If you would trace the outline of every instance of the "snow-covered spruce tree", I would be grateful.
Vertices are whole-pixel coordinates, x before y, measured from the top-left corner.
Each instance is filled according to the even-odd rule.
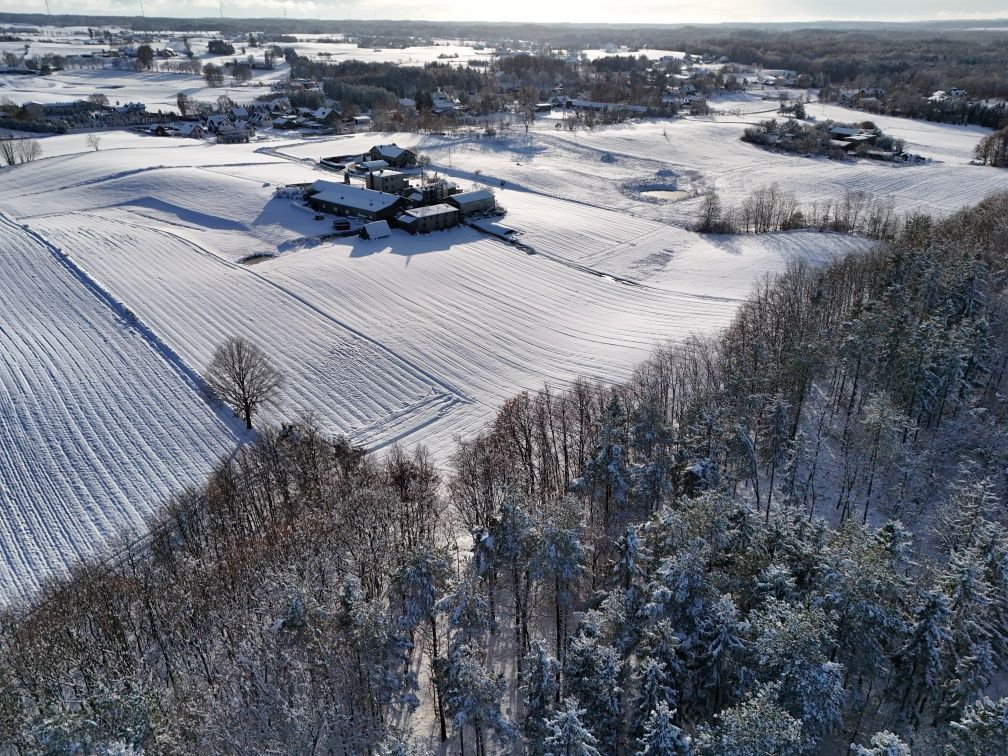
[[[995,701],[986,696],[965,707],[960,718],[949,725],[946,752],[950,756],[986,756],[1004,752],[1005,745],[1008,741],[1008,697]]]
[[[568,497],[552,513],[542,527],[537,552],[534,556],[531,568],[533,580],[552,592],[554,608],[554,630],[556,654],[562,663],[565,653],[568,617],[577,592],[578,582],[585,570],[586,554],[581,539],[581,529],[575,502]]]
[[[429,654],[431,679],[436,679],[435,670],[439,667],[441,656],[441,646],[438,629],[437,608],[446,591],[451,571],[451,567],[447,554],[424,544],[414,551],[393,577],[393,588],[400,608],[399,627],[408,632],[412,647],[418,626],[424,625],[429,632],[431,645]],[[446,721],[443,703],[437,693],[438,686],[434,685],[435,707],[439,715],[440,737],[443,742],[447,737]],[[408,672],[408,656],[406,666]]]
[[[623,619],[621,632],[618,641],[620,648],[625,650],[636,646],[642,627],[640,620],[645,601],[644,594],[644,565],[647,555],[643,548],[638,529],[635,525],[629,525],[617,544],[618,556],[613,571],[614,590],[622,590],[622,605],[620,613]]]
[[[633,502],[640,511],[650,514],[674,489],[675,458],[672,451],[673,435],[658,401],[655,397],[648,397],[639,404],[633,413],[630,450],[635,461],[630,466]]]
[[[951,640],[949,607],[947,598],[938,592],[926,592],[921,597],[919,604],[914,610],[907,637],[893,658],[892,689],[887,696],[897,708],[902,709],[912,725],[918,721],[919,712],[923,711],[933,692],[943,686],[946,680],[946,649]]]
[[[621,511],[627,503],[632,484],[628,458],[628,445],[626,436],[627,416],[619,391],[611,390],[607,407],[600,421],[599,442],[592,456],[585,461],[581,476],[572,485],[574,490],[587,496],[593,507],[600,509],[597,518],[599,533],[607,533],[617,509]]]
[[[1003,613],[998,605],[998,595],[987,579],[987,566],[981,549],[973,547],[954,552],[947,569],[940,582],[948,601],[950,613],[949,624],[950,641],[946,648],[946,677],[941,687],[936,713],[936,722],[955,719],[964,706],[981,693],[990,683],[996,668],[993,645],[1004,646],[1006,628],[1001,625]]]
[[[707,716],[720,710],[743,685],[745,674],[742,660],[748,645],[745,635],[749,628],[740,618],[738,610],[730,596],[722,595],[712,606],[711,610],[700,623],[696,638],[696,648],[693,654],[693,688],[691,707],[698,715]]]
[[[932,519],[932,528],[935,538],[949,553],[976,545],[978,540],[1001,508],[998,495],[990,477],[979,480],[971,479],[968,473],[961,478],[951,496],[938,508]]]
[[[566,698],[561,708],[548,723],[549,734],[545,741],[545,756],[602,756],[601,752],[595,747],[598,741],[584,724],[582,720],[586,712],[578,707],[577,701],[573,698]]]
[[[541,640],[534,641],[525,662],[526,676],[522,688],[524,707],[524,721],[522,729],[526,752],[532,756],[539,756],[545,752],[545,741],[549,732],[548,723],[554,714],[554,707],[559,689],[560,662],[548,654],[545,643]]]
[[[810,749],[817,747],[823,736],[840,723],[845,696],[842,666],[827,660],[827,650],[832,643],[830,623],[822,609],[795,604],[771,598],[763,609],[754,611],[750,616],[754,634],[752,652],[760,678],[775,685],[778,705],[802,723],[802,739]]]
[[[598,740],[600,747],[608,753],[617,751],[622,723],[622,690],[620,684],[623,663],[617,650],[602,640],[600,626],[601,618],[594,612],[589,612],[582,620],[578,631],[570,641],[563,669],[565,693],[576,698],[585,711],[585,723]]]
[[[512,608],[514,655],[517,682],[521,683],[523,658],[527,651],[530,638],[529,625],[529,615],[534,573],[533,564],[542,549],[542,531],[525,506],[513,498],[509,498],[503,504],[499,518],[492,521],[489,529],[494,545],[493,555],[495,571],[507,575],[507,584],[511,594]]]
[[[673,722],[674,711],[666,702],[661,702],[647,717],[643,726],[643,733],[638,742],[639,747],[636,756],[689,756],[693,753],[692,742],[689,736]]]
[[[465,734],[468,729],[474,740],[473,752],[478,756],[488,753],[487,749],[495,737],[498,742],[510,741],[516,734],[515,726],[500,712],[506,683],[501,675],[491,674],[477,658],[477,650],[471,641],[452,644],[445,666],[443,686],[446,710],[451,717],[453,726],[458,734],[460,753],[466,753]]]
[[[764,756],[771,753],[780,756],[796,756],[809,750],[810,745],[802,738],[802,723],[790,715],[776,703],[779,695],[775,685],[771,684],[762,688],[750,699],[717,715],[714,725],[704,724],[699,727],[693,742],[695,753],[699,756]]]
[[[637,740],[643,736],[645,724],[652,713],[664,705],[666,713],[674,711],[677,704],[678,691],[669,685],[671,677],[667,672],[664,663],[651,657],[643,657],[635,671],[633,683],[636,692],[629,711],[628,739]]]
[[[356,650],[361,675],[369,681],[375,708],[393,705],[404,705],[410,709],[414,709],[420,704],[415,694],[417,686],[416,673],[406,671],[405,661],[411,647],[409,640],[397,624],[389,619],[388,613],[380,601],[365,601],[361,593],[359,583],[354,575],[349,575],[345,578],[341,599],[341,611],[338,619],[352,641]]]
[[[911,748],[892,732],[882,731],[871,736],[868,746],[860,745],[852,745],[850,753],[854,756],[912,756]]]

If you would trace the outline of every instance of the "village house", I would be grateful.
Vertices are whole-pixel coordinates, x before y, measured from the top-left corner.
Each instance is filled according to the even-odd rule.
[[[199,123],[193,122],[181,122],[174,125],[179,136],[196,139],[203,139],[206,135],[206,131]]]
[[[459,100],[449,95],[441,90],[436,90],[431,96],[433,106],[430,112],[434,115],[446,114],[465,111],[467,108],[461,105]]]
[[[413,151],[400,147],[394,144],[379,145],[373,146],[367,155],[372,160],[384,160],[390,167],[397,168],[411,167],[416,165],[417,157]]]
[[[227,116],[222,114],[211,114],[204,117],[203,126],[208,132],[216,134],[223,128],[228,127],[232,125]]]
[[[146,111],[146,107],[145,104],[137,102],[128,102],[126,103],[115,107],[114,110],[121,115],[126,115],[136,113],[141,113]]]
[[[427,205],[436,204],[443,201],[448,197],[459,192],[457,185],[444,179],[436,179],[423,183],[421,186],[413,188],[407,195],[411,202],[417,205]]]
[[[388,220],[405,210],[408,203],[406,199],[397,195],[325,180],[318,180],[312,184],[307,194],[307,204],[315,210],[334,214],[358,217],[370,220]]]
[[[250,115],[248,121],[256,128],[269,128],[272,124],[272,118],[267,112],[257,111]]]
[[[396,224],[411,233],[422,233],[449,228],[457,225],[460,221],[460,215],[458,209],[448,204],[443,203],[433,205],[414,208],[407,210],[395,218]]]

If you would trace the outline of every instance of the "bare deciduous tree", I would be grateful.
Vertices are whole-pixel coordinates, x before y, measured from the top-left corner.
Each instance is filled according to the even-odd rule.
[[[19,163],[32,162],[41,155],[41,148],[39,142],[33,138],[16,138],[7,136],[0,138],[0,160],[7,165],[12,165]]]
[[[246,423],[246,429],[252,429],[252,416],[260,406],[276,403],[283,380],[282,374],[273,364],[261,348],[242,337],[230,337],[216,349],[213,358],[204,375],[208,387]]]
[[[96,133],[93,132],[88,134],[86,141],[87,146],[94,151],[99,151],[101,143],[101,137]]]

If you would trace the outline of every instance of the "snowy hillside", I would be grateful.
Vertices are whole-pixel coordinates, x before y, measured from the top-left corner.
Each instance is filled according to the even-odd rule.
[[[28,594],[47,575],[102,549],[110,539],[128,528],[141,528],[153,507],[168,495],[202,479],[214,461],[242,439],[236,423],[218,415],[204,402],[191,369],[158,336],[132,322],[126,312],[56,248],[0,215],[0,296],[5,313],[0,330],[0,464],[0,598]]]
[[[701,192],[714,185],[732,203],[762,183],[777,181],[806,200],[837,197],[850,186],[892,198],[898,210],[947,210],[1008,186],[1008,173],[966,165],[966,134],[954,126],[917,128],[917,141],[934,140],[940,161],[913,167],[833,162],[768,153],[739,141],[742,119],[655,121],[571,134],[540,121],[530,134],[491,138],[363,134],[325,139],[262,137],[251,144],[223,145],[109,133],[100,152],[88,151],[80,135],[44,138],[39,162],[3,169],[0,210],[5,215],[0,286],[13,318],[2,329],[4,438],[1,493],[6,516],[0,529],[0,597],[11,597],[134,525],[164,497],[201,474],[240,440],[230,420],[219,417],[201,400],[195,378],[223,338],[242,334],[261,346],[287,375],[282,402],[266,419],[280,420],[314,412],[325,426],[371,448],[423,442],[444,462],[456,437],[477,430],[514,392],[586,377],[621,380],[656,345],[725,327],[755,280],[800,259],[817,263],[869,246],[865,240],[834,234],[799,232],[751,236],[702,236],[690,231]],[[275,185],[333,177],[314,164],[323,155],[362,152],[377,143],[393,141],[431,156],[432,170],[468,186],[482,184],[494,188],[517,246],[466,228],[413,237],[399,230],[383,241],[318,241],[329,224],[274,192]],[[239,262],[254,255],[271,258],[254,265]]]

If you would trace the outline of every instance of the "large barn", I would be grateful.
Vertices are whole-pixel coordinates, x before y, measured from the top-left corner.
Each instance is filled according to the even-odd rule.
[[[315,210],[334,214],[358,217],[370,220],[386,220],[392,218],[407,207],[408,201],[404,198],[396,195],[341,183],[319,180],[312,184],[307,197],[308,204]]]

